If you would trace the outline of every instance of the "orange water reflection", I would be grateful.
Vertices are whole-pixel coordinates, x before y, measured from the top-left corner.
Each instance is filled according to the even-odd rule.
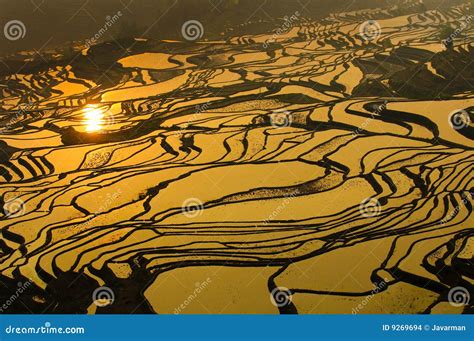
[[[89,132],[96,132],[102,130],[105,122],[105,111],[107,111],[103,108],[92,107],[88,107],[84,109],[83,108],[84,118],[84,124],[86,127],[86,131]]]

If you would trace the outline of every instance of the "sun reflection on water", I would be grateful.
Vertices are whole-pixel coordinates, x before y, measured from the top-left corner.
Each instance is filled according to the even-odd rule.
[[[84,123],[87,132],[96,132],[102,130],[104,124],[105,116],[105,111],[103,108],[89,107],[84,109],[83,108],[84,118],[85,119]]]

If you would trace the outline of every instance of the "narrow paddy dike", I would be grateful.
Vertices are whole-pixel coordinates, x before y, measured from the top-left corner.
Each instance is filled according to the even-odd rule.
[[[226,40],[193,42],[140,40],[120,42],[131,46],[126,53],[114,42],[93,46],[69,63],[32,64],[16,75],[1,71],[0,120],[0,205],[7,209],[0,211],[0,280],[8,289],[0,291],[0,302],[6,302],[23,283],[32,283],[9,307],[7,313],[222,313],[472,313],[472,300],[459,307],[447,302],[451,288],[462,287],[474,294],[473,249],[474,148],[473,31],[467,28],[464,40],[446,51],[437,36],[441,26],[473,14],[466,3],[449,9],[403,14],[388,9],[335,14],[317,23],[300,17],[285,34],[237,35]],[[381,34],[369,42],[359,35],[360,25],[366,20],[378,20]],[[113,291],[113,304],[94,304],[94,291],[103,286]],[[471,123],[460,122],[454,114],[462,111],[471,117]]]

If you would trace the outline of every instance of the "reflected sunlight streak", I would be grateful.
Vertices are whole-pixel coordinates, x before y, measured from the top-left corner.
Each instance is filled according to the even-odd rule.
[[[103,126],[104,122],[104,112],[103,108],[88,107],[90,108],[84,108],[84,116],[85,120],[84,124],[86,127],[86,131],[89,132],[96,132],[101,130]]]

